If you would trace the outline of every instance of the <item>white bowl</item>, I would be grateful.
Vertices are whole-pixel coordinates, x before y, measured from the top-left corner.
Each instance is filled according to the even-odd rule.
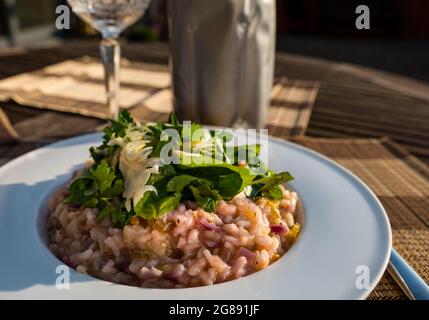
[[[61,262],[50,253],[43,238],[46,219],[43,215],[46,200],[53,191],[70,178],[73,171],[89,158],[88,147],[101,143],[101,134],[90,134],[59,142],[31,152],[16,159],[0,168],[0,299],[85,299],[89,298],[106,299],[325,299],[364,299],[379,281],[387,265],[391,247],[391,231],[387,216],[382,206],[371,190],[350,172],[320,154],[295,144],[271,138],[262,146],[269,156],[269,166],[276,171],[290,171],[296,178],[289,185],[299,193],[304,209],[304,225],[297,243],[278,261],[264,270],[243,278],[212,286],[181,289],[147,289],[114,284],[93,278],[70,269],[70,289],[58,289],[56,283],[61,275],[56,272]]]

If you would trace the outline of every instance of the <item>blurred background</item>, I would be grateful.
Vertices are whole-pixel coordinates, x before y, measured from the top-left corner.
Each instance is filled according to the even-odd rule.
[[[372,1],[336,0],[277,0],[277,20],[278,34],[277,49],[281,51],[353,63],[389,71],[412,77],[429,82],[429,0],[376,0]],[[0,0],[0,49],[9,47],[22,48],[51,46],[66,41],[85,41],[100,37],[97,33],[75,16],[71,15],[71,30],[55,30],[56,6],[66,4],[66,0]],[[152,5],[143,18],[125,33],[123,38],[130,42],[168,42],[168,37],[165,0],[152,0]],[[369,6],[371,14],[370,30],[357,30],[354,23],[356,16],[355,9],[360,3]]]

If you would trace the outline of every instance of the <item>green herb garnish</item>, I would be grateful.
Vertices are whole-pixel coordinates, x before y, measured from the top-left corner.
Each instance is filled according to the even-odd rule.
[[[110,217],[115,226],[122,227],[129,222],[130,218],[137,216],[147,220],[156,219],[176,208],[182,200],[192,200],[210,213],[215,210],[220,200],[229,200],[239,193],[245,191],[246,195],[251,198],[266,197],[274,199],[281,199],[282,193],[279,185],[294,179],[288,172],[276,173],[269,170],[259,158],[260,145],[248,145],[229,148],[228,143],[233,137],[227,133],[218,134],[214,130],[195,139],[193,134],[204,128],[197,123],[187,127],[178,122],[174,114],[170,115],[170,120],[165,123],[160,122],[141,125],[134,120],[128,111],[122,110],[117,121],[112,120],[104,132],[103,142],[100,146],[91,148],[90,153],[94,163],[91,167],[87,168],[71,183],[65,203],[80,205],[98,209],[98,218]],[[168,156],[178,161],[171,163],[164,163],[163,147],[177,146]],[[174,136],[164,135],[168,128],[178,133]],[[254,173],[263,168],[263,174]]]

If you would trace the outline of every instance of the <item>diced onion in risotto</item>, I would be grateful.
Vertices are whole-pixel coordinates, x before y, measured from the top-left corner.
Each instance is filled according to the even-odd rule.
[[[101,220],[96,219],[97,209],[67,206],[62,203],[65,193],[58,192],[50,202],[48,227],[49,247],[65,263],[79,272],[109,281],[129,285],[156,288],[178,288],[210,285],[239,278],[266,268],[285,254],[300,232],[300,225],[295,222],[296,193],[282,188],[283,200],[277,201],[260,198],[255,202],[241,194],[228,201],[220,201],[215,212],[207,212],[190,201],[183,202],[173,211],[156,220],[143,220],[135,216],[122,229],[114,228],[109,216]]]

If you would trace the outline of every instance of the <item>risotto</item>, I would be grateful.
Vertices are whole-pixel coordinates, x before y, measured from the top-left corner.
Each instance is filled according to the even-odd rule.
[[[267,267],[285,253],[295,240],[300,228],[295,221],[297,194],[282,188],[282,198],[279,202],[262,198],[254,202],[242,195],[238,195],[228,202],[221,201],[215,212],[207,212],[192,202],[182,203],[172,212],[155,221],[146,221],[140,218],[133,219],[122,229],[113,227],[109,216],[101,220],[96,219],[97,209],[78,207],[62,204],[68,189],[61,190],[50,200],[49,207],[48,229],[50,248],[54,254],[66,264],[80,272],[105,280],[117,283],[145,287],[173,288],[203,286],[236,279]]]
[[[177,288],[210,285],[236,279],[266,268],[286,253],[299,234],[300,226],[296,221],[297,194],[284,187],[294,177],[288,172],[274,173],[259,157],[261,145],[231,145],[234,136],[215,130],[208,131],[198,124],[179,123],[172,114],[168,123],[139,124],[127,111],[121,111],[118,120],[111,120],[111,125],[106,128],[102,144],[89,150],[92,158],[85,168],[76,173],[69,185],[56,192],[49,201],[48,228],[49,247],[58,258],[77,271],[111,282],[142,287]]]

